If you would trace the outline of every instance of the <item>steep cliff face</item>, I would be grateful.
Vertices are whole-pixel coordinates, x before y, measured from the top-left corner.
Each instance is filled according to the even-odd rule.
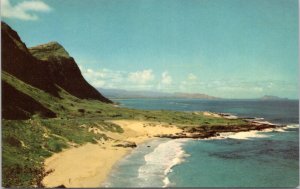
[[[60,97],[59,93],[62,89],[66,91],[70,94],[81,99],[87,99],[98,100],[107,103],[111,103],[111,101],[106,98],[87,82],[83,77],[75,61],[61,45],[56,42],[52,42],[34,47],[28,49],[24,43],[21,40],[18,34],[9,26],[5,23],[1,22],[1,26],[2,36],[1,35],[2,43],[2,70],[8,73],[22,81],[32,86],[42,90],[56,97]],[[28,112],[22,116],[27,117],[34,112],[31,112],[21,101],[23,97],[21,99],[19,93],[9,87],[10,84],[3,84],[2,90],[7,94],[6,90],[11,92],[10,96],[15,98],[10,98],[11,102],[6,102],[8,98],[2,98],[3,102],[4,102],[2,108],[6,113],[3,117],[8,119],[8,111],[12,111],[12,103],[16,107],[21,104],[23,112]],[[49,114],[48,117],[54,116]]]
[[[93,99],[103,101],[101,102],[111,103],[111,101],[103,96],[83,78],[83,77],[78,66],[73,58],[69,56],[68,52],[57,42],[51,42],[49,43],[30,48],[28,49],[34,57],[42,61],[46,62],[48,69],[48,73],[50,73],[50,80],[57,85],[65,90],[69,93],[79,98],[84,99]]]
[[[50,74],[47,68],[47,64],[43,64],[43,63],[32,56],[28,50],[26,46],[21,40],[17,33],[10,28],[9,26],[2,22],[1,26],[2,36],[1,35],[2,43],[2,70],[5,71],[23,81],[33,86],[43,90],[57,97],[59,96],[58,94],[59,88],[54,85],[56,84],[49,80]]]

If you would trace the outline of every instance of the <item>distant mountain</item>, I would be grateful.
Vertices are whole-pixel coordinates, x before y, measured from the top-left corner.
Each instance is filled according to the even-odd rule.
[[[207,94],[193,93],[174,93],[175,96],[179,98],[184,98],[199,99],[220,99],[220,98],[212,96],[206,95]]]
[[[106,96],[109,98],[156,98],[169,97],[173,96],[169,93],[167,93],[148,91],[130,91],[119,89],[104,89],[102,88],[97,90],[101,91],[105,96]]]
[[[106,96],[110,98],[115,98],[113,99],[120,98],[184,98],[203,99],[218,99],[217,97],[211,96],[205,94],[193,93],[170,93],[151,91],[133,91],[114,89],[104,89],[102,88],[97,90],[101,91],[105,96]]]
[[[288,100],[288,98],[284,98],[276,96],[270,95],[265,95],[262,97],[258,99],[265,100]]]
[[[23,82],[43,91],[55,97],[62,98],[59,93],[63,90],[80,99],[89,99],[98,100],[107,103],[113,103],[109,99],[105,98],[102,94],[90,85],[83,77],[75,61],[60,44],[56,42],[52,42],[34,47],[28,49],[22,41],[16,31],[15,31],[5,23],[1,21],[2,57],[2,100],[2,117],[5,119],[24,119],[28,118],[33,114],[38,113],[43,116],[48,117],[54,117],[55,113],[42,106],[42,105],[22,91],[16,89],[12,84],[4,80],[4,74],[8,78],[17,78],[19,84]]]

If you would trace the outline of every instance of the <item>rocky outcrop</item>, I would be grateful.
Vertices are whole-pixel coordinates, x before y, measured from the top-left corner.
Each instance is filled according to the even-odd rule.
[[[208,126],[203,125],[205,126],[191,127],[193,128],[187,127],[183,128],[183,132],[174,134],[164,135],[158,135],[155,137],[166,138],[170,138],[174,139],[181,138],[187,138],[202,139],[219,136],[221,134],[219,133],[230,132],[242,132],[254,130],[258,130],[258,131],[270,128],[276,128],[277,126],[273,124],[260,124],[249,122],[249,124],[247,125],[232,125]]]
[[[35,57],[38,59],[46,61],[50,61],[54,59],[65,58],[72,58],[68,55],[70,54],[58,43],[56,42],[50,42],[48,43],[29,48],[30,53]]]
[[[60,186],[53,187],[56,188],[66,188],[65,185],[58,185]]]
[[[126,147],[133,148],[137,147],[136,143],[132,142],[124,141],[124,142],[114,145],[116,147],[121,147],[128,148]]]

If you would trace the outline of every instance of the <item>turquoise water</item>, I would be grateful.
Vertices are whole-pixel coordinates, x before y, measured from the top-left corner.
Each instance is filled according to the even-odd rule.
[[[173,165],[171,163],[175,156],[176,157],[182,152],[180,146],[183,143],[177,143],[170,139],[155,139],[140,145],[129,155],[120,161],[118,165],[114,168],[108,180],[103,186],[110,187],[160,187],[164,185],[165,171]],[[173,148],[169,148],[170,145]]]
[[[222,112],[231,113],[243,117],[260,117],[265,119],[274,123],[281,123],[285,124],[292,123],[299,123],[299,100],[280,100],[276,101],[248,100],[211,100],[189,99],[124,99],[122,100],[117,100],[122,106],[134,108],[138,109],[159,110],[161,109],[166,110],[191,111],[203,111]]]
[[[298,186],[298,180],[299,176],[298,171],[298,145],[296,143],[298,136],[296,129],[291,129],[288,132],[268,133],[269,137],[249,140],[238,140],[234,139],[216,140],[192,141],[188,142],[184,147],[185,152],[191,155],[181,164],[173,168],[173,172],[170,173],[168,177],[171,182],[171,186],[204,187],[294,187]]]
[[[261,103],[260,101],[221,101],[181,100],[170,99],[168,100],[152,100],[151,109],[168,109],[189,111],[204,110],[202,109],[218,112],[229,112],[239,116],[256,117],[263,117],[270,121],[283,124],[288,124],[289,126],[277,131],[253,133],[252,138],[234,137],[229,137],[204,140],[191,140],[181,139],[177,140],[163,139],[156,139],[140,146],[116,165],[110,176],[104,186],[111,187],[161,187],[165,186],[176,187],[285,187],[294,187],[298,186],[299,180],[299,154],[298,105],[298,101],[273,101]],[[123,106],[139,108],[145,104],[149,104],[148,100],[136,100],[121,100]]]

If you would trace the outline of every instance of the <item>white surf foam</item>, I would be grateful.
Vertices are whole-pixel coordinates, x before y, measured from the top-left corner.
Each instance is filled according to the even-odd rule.
[[[298,128],[299,128],[299,124],[291,124],[284,127],[287,129]]]
[[[213,140],[230,139],[234,139],[247,140],[253,138],[263,138],[271,136],[269,135],[262,134],[267,131],[255,131],[254,129],[253,131],[237,132],[224,132],[220,133],[220,135],[215,137],[211,137],[206,139],[197,139],[200,140]],[[270,131],[268,131],[268,132],[272,132]]]
[[[260,120],[258,121],[254,120],[256,121],[252,121],[252,123],[263,124],[272,125],[276,125],[268,121],[264,121]]]
[[[168,177],[166,176],[163,180],[164,185],[162,186],[163,188],[168,187],[171,183]]]
[[[187,155],[181,146],[189,139],[175,139],[161,144],[156,147],[152,152],[144,156],[146,163],[138,169],[138,173],[139,171],[138,178],[142,181],[140,185],[143,186],[153,186],[152,184],[159,180],[163,183],[163,187],[167,187],[171,184],[169,179],[167,175],[172,171],[172,167],[181,163],[182,163]]]
[[[272,136],[273,135],[267,135],[264,133],[273,132],[288,132],[288,129],[295,128],[299,128],[299,125],[297,124],[290,124],[292,125],[288,125],[280,127],[273,128],[269,128],[262,130],[258,131],[256,130],[241,132],[228,132],[220,133],[220,136],[209,138],[210,139],[227,139],[225,138],[238,139],[245,140],[255,138],[264,138]]]
[[[254,138],[263,138],[268,137],[267,135],[263,134],[259,131],[248,131],[246,132],[229,133],[221,133],[220,136],[223,136],[227,138],[235,139],[239,139],[244,140]]]
[[[254,120],[264,120],[264,118],[258,117],[254,117]]]

